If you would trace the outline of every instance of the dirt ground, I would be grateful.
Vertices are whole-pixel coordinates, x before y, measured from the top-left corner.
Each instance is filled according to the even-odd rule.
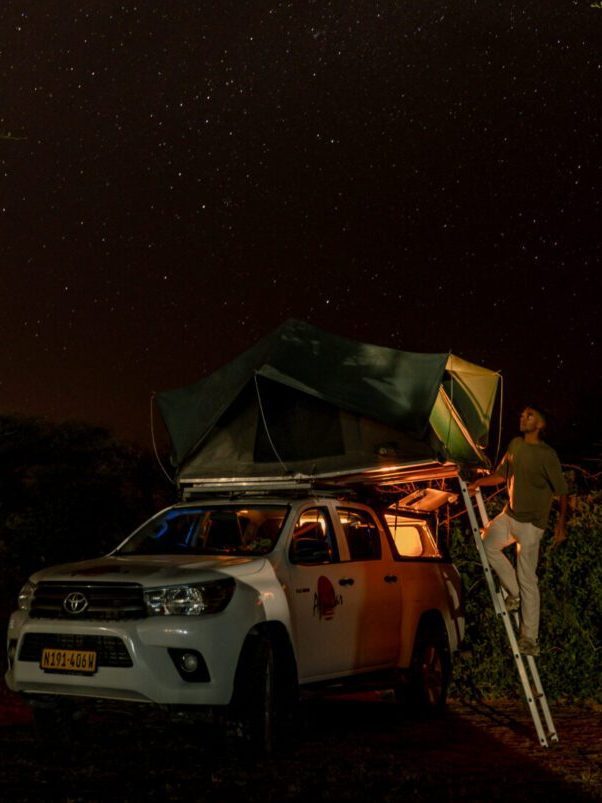
[[[535,801],[602,800],[602,714],[592,708],[555,704],[552,709],[560,741],[547,749],[540,747],[526,705],[518,700],[475,704],[452,699],[446,716],[436,721],[417,721],[408,717],[390,698],[374,695],[305,701],[301,710],[301,721],[296,742],[269,759],[246,758],[219,739],[213,727],[167,722],[150,717],[96,717],[79,743],[67,748],[41,749],[34,739],[28,709],[2,685],[0,689],[0,799],[16,801],[164,801],[322,801]]]

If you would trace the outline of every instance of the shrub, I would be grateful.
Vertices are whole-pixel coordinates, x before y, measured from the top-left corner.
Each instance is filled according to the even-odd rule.
[[[538,572],[541,597],[541,615],[540,638],[542,653],[537,663],[544,688],[549,699],[593,700],[602,703],[601,667],[602,645],[602,491],[597,491],[577,498],[568,526],[568,540],[553,550],[550,538],[556,520],[552,517],[549,530],[543,538]],[[455,692],[460,695],[503,696],[516,695],[520,685],[503,624],[495,613],[472,535],[467,527],[456,527],[452,537],[451,552],[464,581],[467,626],[466,651],[455,666]],[[498,511],[496,506],[488,512],[493,515]]]
[[[111,550],[138,524],[166,501],[170,489],[165,488],[149,457],[138,448],[115,439],[105,429],[77,423],[50,424],[42,420],[3,416],[0,422],[0,619],[13,605],[20,586],[31,573],[47,565],[99,556]]]

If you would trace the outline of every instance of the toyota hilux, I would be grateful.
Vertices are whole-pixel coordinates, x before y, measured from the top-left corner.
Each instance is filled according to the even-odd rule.
[[[392,690],[428,712],[444,707],[453,654],[463,638],[464,623],[459,574],[440,549],[426,518],[404,516],[334,495],[280,493],[199,498],[179,503],[153,516],[106,557],[48,568],[33,575],[24,586],[9,623],[7,685],[29,699],[37,717],[95,701],[127,701],[190,711],[217,711],[262,749],[269,750],[275,734],[290,714],[301,691],[332,685]]]

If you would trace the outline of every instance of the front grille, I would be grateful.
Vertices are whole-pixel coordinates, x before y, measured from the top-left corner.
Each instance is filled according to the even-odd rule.
[[[145,618],[147,614],[143,596],[143,589],[141,585],[132,583],[103,583],[59,582],[45,581],[38,584],[36,588],[29,613],[30,618],[55,618],[74,620],[116,620]],[[84,595],[88,604],[82,612],[69,612],[64,605],[66,597],[73,592]]]
[[[75,634],[38,633],[27,633],[24,638],[18,656],[20,661],[40,662],[43,648],[93,651],[97,653],[97,667],[130,667],[134,665],[123,641],[119,637]]]

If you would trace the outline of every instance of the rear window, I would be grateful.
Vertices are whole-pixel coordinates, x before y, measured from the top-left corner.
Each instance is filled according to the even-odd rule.
[[[414,558],[427,557],[441,557],[441,554],[426,522],[399,517],[394,514],[386,514],[385,519],[393,540],[396,552],[398,557]]]
[[[272,551],[278,539],[288,512],[288,506],[250,506],[236,505],[181,508],[175,508],[164,512],[149,521],[131,536],[115,554],[128,555],[182,554],[203,555],[263,555]]]

